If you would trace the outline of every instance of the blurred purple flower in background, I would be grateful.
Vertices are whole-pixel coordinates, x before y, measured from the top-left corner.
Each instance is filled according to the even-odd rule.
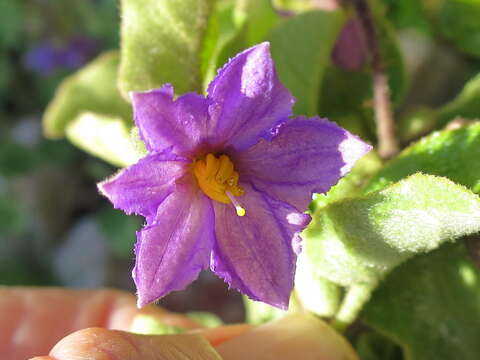
[[[25,57],[25,66],[30,70],[46,75],[50,74],[57,70],[64,69],[70,70],[78,68],[85,64],[90,59],[95,55],[98,49],[98,42],[93,38],[85,36],[77,36],[70,39],[63,44],[58,44],[49,40],[40,43],[28,51]]]
[[[361,23],[359,19],[352,17],[346,22],[337,39],[332,55],[332,60],[335,65],[346,70],[355,71],[361,70],[368,58],[368,48],[365,33]]]
[[[159,89],[132,94],[135,121],[149,154],[138,162],[99,184],[99,189],[117,208],[146,217],[146,226],[137,233],[136,264],[133,273],[138,292],[138,305],[142,306],[159,298],[174,290],[180,290],[196,279],[200,271],[209,267],[230,285],[253,299],[286,309],[293,286],[296,256],[300,250],[300,233],[310,221],[310,216],[305,213],[314,192],[324,193],[350,170],[356,161],[372,148],[335,124],[321,118],[291,117],[294,99],[278,79],[268,43],[262,43],[239,54],[223,67],[209,86],[207,97],[189,92],[173,100],[173,88],[168,84]]]

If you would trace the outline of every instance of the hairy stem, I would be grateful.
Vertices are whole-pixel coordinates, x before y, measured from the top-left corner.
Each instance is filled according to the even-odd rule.
[[[399,150],[399,145],[395,135],[395,127],[390,98],[390,91],[388,83],[388,78],[385,71],[376,29],[370,8],[367,0],[351,0],[361,22],[365,32],[367,42],[371,56],[371,62],[373,74],[372,78],[373,92],[373,105],[377,127],[378,147],[380,156],[384,158],[390,158],[396,154]]]

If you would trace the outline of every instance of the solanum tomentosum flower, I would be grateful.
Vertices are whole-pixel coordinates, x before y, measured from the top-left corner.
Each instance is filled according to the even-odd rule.
[[[299,250],[299,234],[311,219],[306,213],[313,192],[324,193],[350,170],[354,163],[370,149],[368,145],[335,124],[319,118],[291,117],[294,99],[278,79],[267,42],[240,53],[223,67],[209,86],[206,97],[189,92],[173,100],[173,86],[165,85],[159,89],[131,94],[135,121],[149,154],[137,163],[98,185],[101,191],[117,208],[146,217],[146,226],[137,233],[136,260],[133,276],[137,287],[139,307],[151,302],[174,290],[182,289],[195,279],[200,271],[208,267],[233,287],[252,298],[286,309],[294,278],[296,254]]]

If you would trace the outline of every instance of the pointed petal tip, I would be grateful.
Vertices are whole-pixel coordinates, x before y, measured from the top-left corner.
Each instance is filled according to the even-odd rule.
[[[289,296],[284,299],[276,299],[272,301],[265,299],[260,299],[254,296],[248,295],[247,295],[249,299],[253,301],[265,303],[266,304],[284,311],[288,311],[289,305]]]
[[[356,162],[373,149],[373,146],[365,142],[357,136],[347,132],[347,135],[344,141],[339,145],[339,149],[342,155],[342,158],[345,164],[341,170],[342,175],[344,175],[352,169]]]
[[[263,42],[251,47],[250,49],[252,49],[266,51],[270,52],[271,45],[270,42],[266,41]]]
[[[148,101],[151,95],[156,96],[166,97],[169,99],[173,99],[174,94],[174,90],[173,86],[169,83],[164,83],[160,88],[156,88],[143,91],[133,91],[129,92],[129,96],[133,106],[134,114],[137,107],[142,105],[145,100]]]
[[[144,296],[139,292],[137,292],[137,308],[141,309],[142,308],[151,303],[159,299],[154,298],[152,300],[150,297],[146,297]]]

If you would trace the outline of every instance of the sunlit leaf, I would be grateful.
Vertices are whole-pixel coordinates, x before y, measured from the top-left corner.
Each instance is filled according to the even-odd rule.
[[[85,151],[106,161],[116,166],[123,167],[136,163],[142,157],[146,155],[146,151],[138,146],[132,137],[130,126],[126,125],[124,120],[120,118],[104,116],[93,113],[85,112],[80,115],[67,126],[66,135],[71,142]]]
[[[90,112],[98,115],[122,118],[127,124],[131,122],[131,114],[130,105],[124,101],[117,89],[116,81],[119,57],[117,52],[110,52],[100,56],[87,66],[65,80],[58,88],[54,98],[46,110],[43,120],[44,133],[49,137],[60,137],[64,136],[67,125],[78,117],[82,112]]]
[[[453,181],[469,188],[476,193],[480,193],[480,122],[475,122],[470,125],[455,129],[436,132],[412,145],[405,150],[392,160],[371,179],[365,190],[367,192],[378,190],[412,174],[420,171],[425,173],[447,177]]]
[[[304,239],[303,248],[311,263],[316,265],[315,273],[343,286],[362,285],[373,287],[389,272],[398,265],[417,254],[428,252],[435,249],[445,242],[480,231],[480,198],[465,188],[446,179],[429,175],[416,174],[389,187],[361,198],[356,198],[335,202],[321,209],[314,214],[313,221],[303,234]]]
[[[190,91],[201,91],[201,64],[200,51],[202,47],[202,42],[207,28],[208,18],[212,5],[212,0],[185,0],[181,1],[173,0],[121,0],[122,28],[121,62],[119,73],[119,86],[126,100],[130,91],[140,91],[159,87],[165,83],[171,83],[178,94]]]

